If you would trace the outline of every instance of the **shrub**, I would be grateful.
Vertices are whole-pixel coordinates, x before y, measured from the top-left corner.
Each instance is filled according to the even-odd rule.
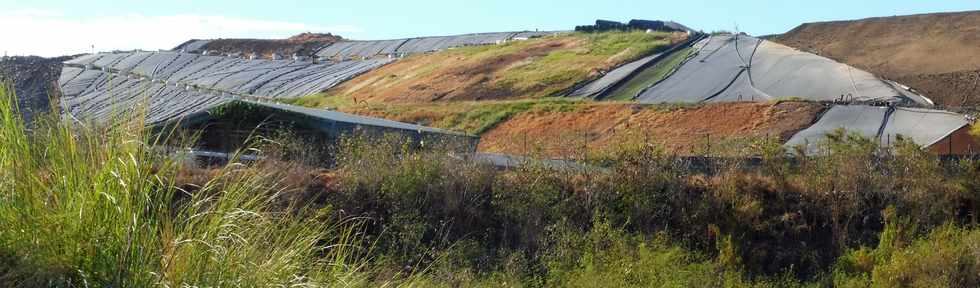
[[[980,231],[960,228],[949,225],[935,229],[925,237],[910,242],[883,240],[875,250],[863,248],[850,251],[836,263],[834,282],[836,286],[850,287],[977,287],[980,283],[980,235]],[[888,230],[899,229],[900,226],[890,225]],[[884,233],[895,233],[898,231],[887,231]]]
[[[489,279],[517,279],[535,285],[551,285],[577,276],[577,281],[593,277],[619,277],[588,269],[644,262],[639,246],[651,247],[650,237],[665,240],[659,248],[690,252],[728,276],[713,279],[751,279],[754,284],[796,285],[795,280],[830,281],[838,278],[824,276],[845,271],[870,271],[867,255],[849,251],[881,242],[908,242],[920,233],[961,217],[955,208],[964,206],[974,173],[953,166],[955,173],[948,172],[936,159],[919,148],[899,140],[894,154],[880,154],[882,150],[871,140],[838,131],[826,145],[827,155],[792,159],[781,146],[766,141],[752,144],[762,158],[759,165],[737,162],[692,162],[665,154],[658,147],[631,141],[591,162],[602,167],[559,169],[531,161],[513,170],[498,170],[461,160],[444,151],[419,151],[402,146],[361,141],[345,149],[339,190],[328,203],[345,218],[363,216],[374,220],[368,234],[380,243],[376,255],[386,259],[385,266],[432,269],[427,283],[483,283]],[[601,249],[582,244],[601,233],[629,238],[622,243],[597,242]],[[889,217],[909,220],[897,228],[886,228]],[[609,258],[596,259],[602,249],[611,249]],[[937,185],[929,185],[937,179],[960,179]]]

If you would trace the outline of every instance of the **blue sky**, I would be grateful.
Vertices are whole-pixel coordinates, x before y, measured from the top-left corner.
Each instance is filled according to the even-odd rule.
[[[635,18],[673,20],[704,31],[736,29],[755,35],[780,33],[806,22],[951,11],[980,10],[980,0],[903,1],[895,0],[728,1],[687,0],[673,1],[597,1],[570,0],[560,1],[501,0],[493,1],[406,0],[398,1],[305,1],[287,0],[191,1],[183,0],[157,1],[0,0],[0,26],[1,50],[13,55],[34,54],[46,56],[87,52],[95,45],[95,50],[130,49],[168,49],[189,38],[286,37],[303,31],[332,32],[352,39],[377,39],[476,32],[520,30],[567,30],[577,25],[590,23],[599,18],[624,21]]]

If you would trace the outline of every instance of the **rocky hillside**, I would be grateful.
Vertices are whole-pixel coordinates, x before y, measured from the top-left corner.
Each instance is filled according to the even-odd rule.
[[[61,72],[62,62],[71,57],[47,58],[29,56],[27,57],[6,57],[0,58],[0,79],[13,83],[16,92],[20,101],[19,106],[28,122],[38,113],[49,110],[49,100],[52,93],[57,93],[55,88]]]

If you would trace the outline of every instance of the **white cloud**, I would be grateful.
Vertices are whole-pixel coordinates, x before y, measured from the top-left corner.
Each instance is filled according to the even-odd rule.
[[[91,52],[93,44],[98,51],[142,49],[146,50],[169,49],[189,39],[232,38],[283,38],[302,32],[330,32],[339,34],[363,32],[358,27],[348,25],[326,26],[314,26],[294,22],[274,21],[217,16],[186,14],[159,16],[150,16],[139,14],[133,14],[87,18],[68,18],[58,11],[29,9],[0,13],[0,50],[11,55],[38,55],[47,57]]]

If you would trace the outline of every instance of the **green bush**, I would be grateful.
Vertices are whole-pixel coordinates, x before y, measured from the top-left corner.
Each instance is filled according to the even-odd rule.
[[[895,242],[883,240],[876,249],[872,250],[864,248],[850,251],[841,258],[836,266],[834,281],[836,286],[847,287],[975,287],[980,286],[980,239],[980,230],[958,228],[949,224],[936,229],[924,237],[908,242],[899,241]],[[895,225],[888,229],[899,229]]]

